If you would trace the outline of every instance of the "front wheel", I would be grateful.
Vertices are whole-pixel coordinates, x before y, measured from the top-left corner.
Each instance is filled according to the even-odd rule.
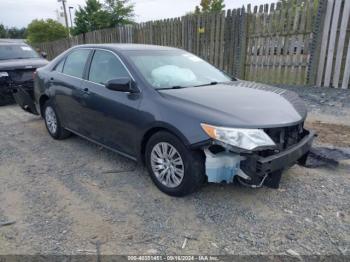
[[[204,156],[202,152],[190,150],[175,136],[167,132],[162,131],[152,136],[148,142],[146,148],[145,160],[147,168],[155,185],[163,192],[172,196],[185,196],[195,191],[203,184],[205,177]]]
[[[58,116],[54,106],[52,102],[50,100],[45,103],[44,108],[44,118],[46,127],[49,133],[54,139],[59,139],[57,140],[63,139],[69,137],[71,133],[62,127],[61,122]]]

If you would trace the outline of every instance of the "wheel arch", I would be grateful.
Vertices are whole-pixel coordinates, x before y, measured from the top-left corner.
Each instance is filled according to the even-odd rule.
[[[139,157],[143,164],[145,160],[144,158],[146,149],[146,147],[147,143],[152,136],[157,133],[163,131],[167,132],[173,135],[179,139],[186,147],[190,145],[190,143],[186,137],[177,129],[174,127],[164,124],[160,124],[152,127],[147,130],[142,137],[141,144],[140,143]]]
[[[43,109],[45,102],[49,100],[50,99],[48,95],[44,94],[40,96],[39,101],[39,107],[41,116],[43,117],[44,113],[43,115]]]

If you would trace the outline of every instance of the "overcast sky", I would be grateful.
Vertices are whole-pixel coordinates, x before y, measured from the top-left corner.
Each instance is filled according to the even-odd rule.
[[[14,26],[19,27],[27,26],[33,19],[41,19],[52,18],[56,19],[57,15],[55,10],[57,10],[61,4],[56,1],[58,0],[0,0],[0,22],[6,26],[10,27]],[[135,3],[135,20],[138,22],[153,20],[164,18],[168,18],[181,16],[190,11],[193,11],[195,6],[199,4],[200,0],[131,0],[131,2]],[[276,2],[276,0],[225,0],[226,9],[241,7],[243,5],[251,4],[254,5]],[[84,6],[85,0],[67,0],[67,5],[76,8],[80,5]]]

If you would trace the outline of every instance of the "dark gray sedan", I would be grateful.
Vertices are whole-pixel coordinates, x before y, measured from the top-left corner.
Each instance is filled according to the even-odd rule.
[[[14,40],[0,39],[0,106],[12,102],[13,99],[11,91],[11,87],[15,85],[20,87],[31,95],[31,100],[34,96],[30,93],[33,91],[33,72],[38,68],[47,64],[48,62],[45,58],[44,52],[40,55],[29,46],[23,42]]]
[[[278,187],[282,172],[286,168],[298,162],[304,165],[315,134],[304,129],[303,125],[307,114],[305,105],[296,94],[277,88],[255,83],[238,80],[229,76],[191,53],[178,49],[158,46],[127,44],[77,45],[61,54],[46,66],[37,70],[35,74],[34,102],[27,97],[18,100],[27,102],[21,107],[30,108],[32,113],[39,114],[44,118],[48,132],[55,139],[63,139],[73,133],[146,165],[153,181],[161,191],[174,196],[183,196],[196,190],[205,182],[230,183],[236,180],[249,187],[259,187],[266,185],[274,188]],[[16,92],[24,96],[24,92]]]

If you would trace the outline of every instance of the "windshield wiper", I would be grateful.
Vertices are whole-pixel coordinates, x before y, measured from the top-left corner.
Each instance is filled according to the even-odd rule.
[[[205,84],[197,85],[193,87],[209,86],[212,85],[216,85],[219,83],[215,81]]]
[[[174,86],[166,88],[156,88],[156,90],[167,90],[174,89],[178,89],[187,88],[185,86],[181,86],[177,85],[175,86]]]

